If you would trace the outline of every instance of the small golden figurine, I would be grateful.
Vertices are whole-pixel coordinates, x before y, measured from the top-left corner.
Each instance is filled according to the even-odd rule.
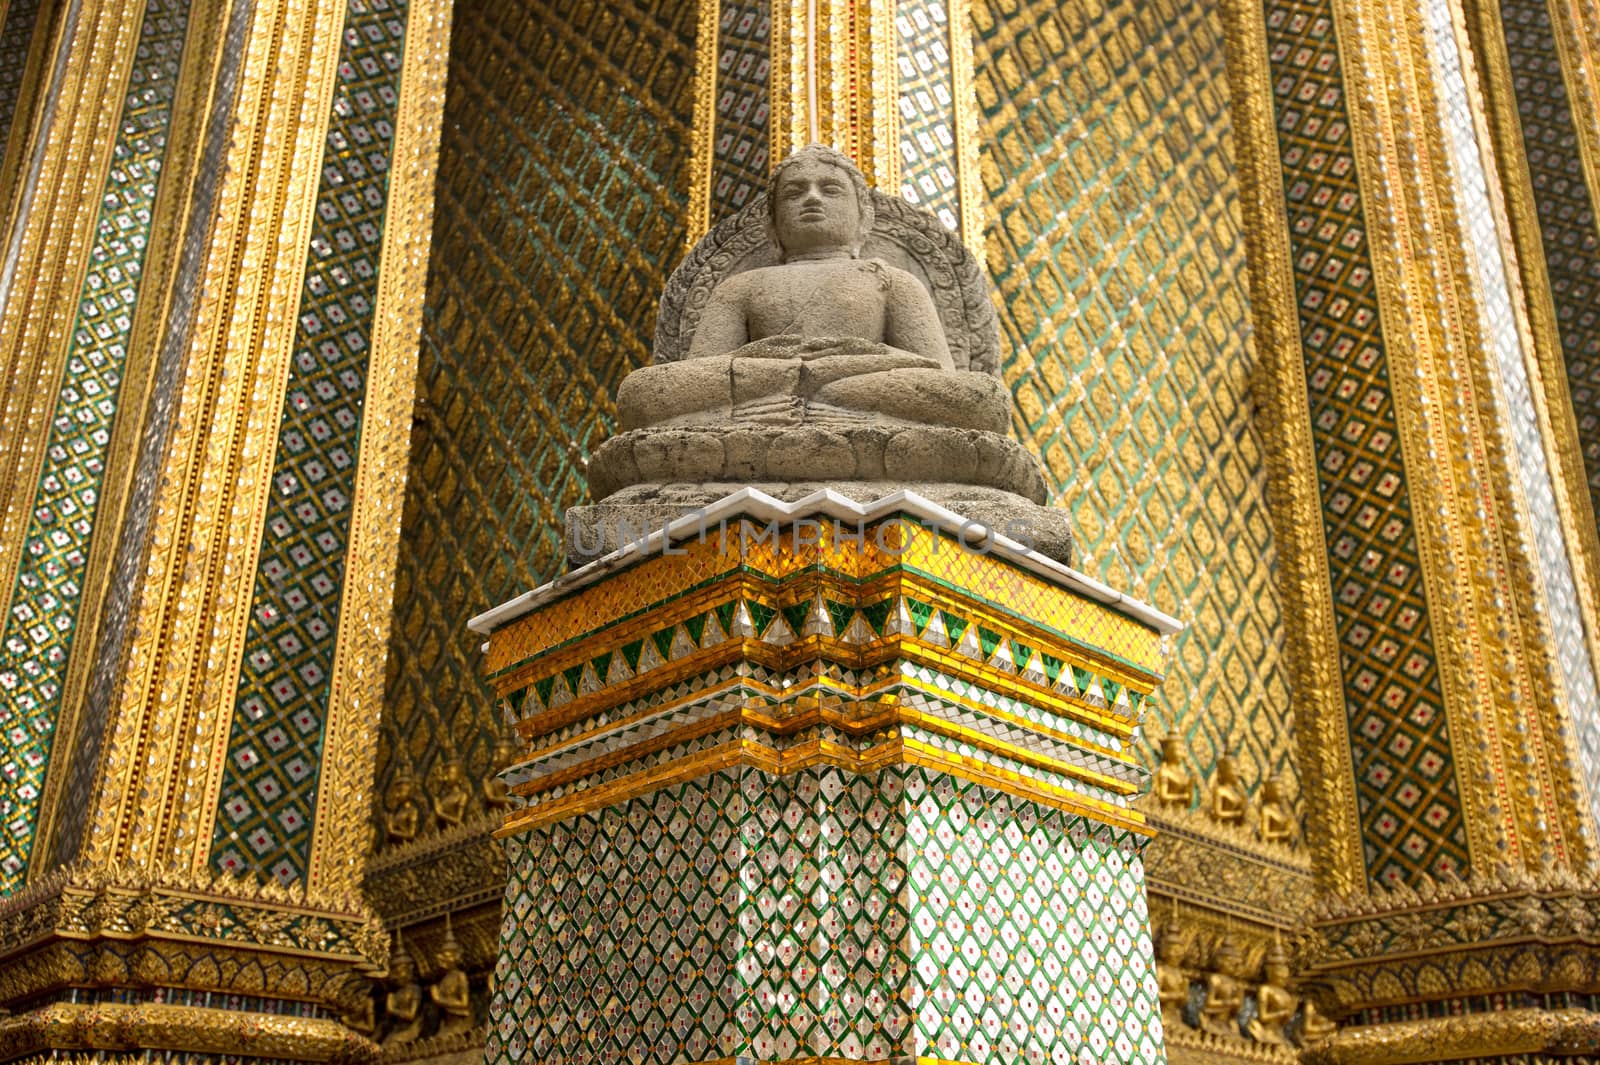
[[[349,985],[347,1007],[341,1019],[346,1027],[370,1039],[376,1034],[377,1026],[374,1001],[370,982],[363,980],[355,980]]]
[[[1164,1023],[1168,1028],[1180,1023],[1190,995],[1190,977],[1182,965],[1184,950],[1181,928],[1174,917],[1161,927],[1157,962],[1158,992]]]
[[[1324,1017],[1312,1002],[1306,1001],[1303,1008],[1300,1030],[1300,1041],[1302,1046],[1309,1046],[1331,1037],[1338,1029],[1338,1025]]]
[[[1163,806],[1172,806],[1188,809],[1192,803],[1194,784],[1193,777],[1183,763],[1183,738],[1177,731],[1169,731],[1161,739],[1161,763],[1155,777],[1153,789],[1158,803]]]
[[[1292,992],[1290,971],[1287,955],[1276,940],[1267,955],[1265,965],[1266,979],[1257,990],[1257,1014],[1248,1024],[1249,1035],[1258,1042],[1280,1045],[1288,1044],[1284,1028],[1294,1016],[1299,1006],[1299,997]]]
[[[1211,817],[1221,824],[1242,824],[1246,818],[1248,798],[1239,780],[1237,765],[1232,754],[1226,752],[1219,756],[1216,765],[1216,776],[1211,789],[1208,808]]]
[[[434,807],[439,827],[442,829],[460,825],[464,822],[468,804],[472,797],[471,788],[460,763],[452,759],[443,763],[439,771],[435,788]]]
[[[1261,807],[1256,836],[1264,843],[1289,845],[1294,837],[1293,817],[1284,796],[1281,776],[1274,775],[1264,782],[1261,797]]]
[[[442,1037],[470,1031],[474,1025],[470,1002],[468,978],[460,966],[463,959],[459,944],[454,937],[447,918],[445,933],[440,950],[440,959],[446,970],[429,989],[430,999],[441,1008],[442,1015],[437,1035]]]
[[[386,1021],[391,1027],[383,1040],[384,1046],[408,1043],[418,1039],[422,1025],[422,993],[414,962],[396,933],[396,951],[391,963],[390,987],[385,1000]]]
[[[499,774],[516,763],[520,754],[520,746],[513,737],[503,735],[497,740],[493,753],[493,767],[491,776],[485,781],[483,789],[484,801],[491,810],[502,810],[511,806],[513,802],[508,785]]]
[[[384,826],[391,842],[407,842],[416,838],[425,809],[416,781],[408,766],[402,765],[386,794]]]
[[[1201,1011],[1201,1028],[1220,1036],[1238,1038],[1242,1035],[1236,1020],[1245,1000],[1245,985],[1237,978],[1243,965],[1242,956],[1230,937],[1224,937],[1213,958],[1213,970],[1205,975],[1206,996]]]

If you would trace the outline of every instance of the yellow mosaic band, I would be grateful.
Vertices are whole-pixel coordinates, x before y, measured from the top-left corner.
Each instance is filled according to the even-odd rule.
[[[1177,622],[906,492],[866,508],[830,494],[788,505],[748,490],[472,621],[474,630],[488,632],[487,667],[498,697],[526,746],[506,778],[523,803],[499,830],[503,837],[739,764],[782,775],[823,763],[861,772],[896,764],[922,764],[1121,829],[1146,832],[1143,815],[1129,808],[1146,778],[1130,747],[1144,706],[1161,680],[1162,637],[1178,630]]]

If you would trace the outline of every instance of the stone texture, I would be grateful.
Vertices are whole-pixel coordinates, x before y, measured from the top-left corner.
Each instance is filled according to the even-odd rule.
[[[937,426],[795,425],[751,425],[733,433],[716,431],[710,426],[643,429],[606,440],[591,458],[588,473],[593,497],[601,501],[630,486],[705,481],[740,484],[749,481],[831,481],[954,482],[1012,493],[1039,505],[1048,500],[1044,482],[1033,456],[1017,442],[993,432]]]
[[[636,485],[620,490],[600,504],[570,508],[566,516],[566,540],[569,565],[577,567],[659,530],[670,522],[744,488],[753,488],[784,501],[794,501],[826,487],[859,503],[869,503],[900,490],[910,490],[955,512],[967,521],[1006,534],[1046,556],[1069,566],[1072,560],[1072,536],[1065,511],[1041,505],[1016,494],[975,485],[921,481],[910,483],[847,480],[774,482],[740,480],[719,482]]]
[[[1072,543],[1062,513],[1047,511],[1045,481],[1034,456],[1006,436],[1012,420],[1012,396],[998,376],[998,336],[985,277],[970,253],[932,216],[868,189],[859,171],[834,150],[812,147],[779,164],[767,196],[705,237],[674,274],[663,295],[653,365],[634,371],[618,389],[621,434],[602,444],[589,459],[589,485],[599,505],[568,513],[568,561],[581,562],[747,485],[791,501],[825,485],[864,503],[905,487],[992,528],[1016,525],[1049,557],[1069,561]]]

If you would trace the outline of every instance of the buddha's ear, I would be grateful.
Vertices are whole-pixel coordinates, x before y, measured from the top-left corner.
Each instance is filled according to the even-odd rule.
[[[768,242],[776,254],[778,262],[785,262],[785,252],[780,242],[772,212],[769,207],[763,214],[763,231]]]
[[[852,249],[852,257],[859,259],[866,244],[871,237],[876,215],[871,196],[871,192],[865,189],[864,182],[857,188],[858,200],[858,240]]]

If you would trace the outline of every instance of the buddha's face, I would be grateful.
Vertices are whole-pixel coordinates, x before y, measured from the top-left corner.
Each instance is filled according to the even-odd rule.
[[[820,160],[806,159],[784,168],[775,192],[774,223],[780,245],[788,257],[818,252],[851,251],[859,243],[860,207],[851,177],[837,166]]]

